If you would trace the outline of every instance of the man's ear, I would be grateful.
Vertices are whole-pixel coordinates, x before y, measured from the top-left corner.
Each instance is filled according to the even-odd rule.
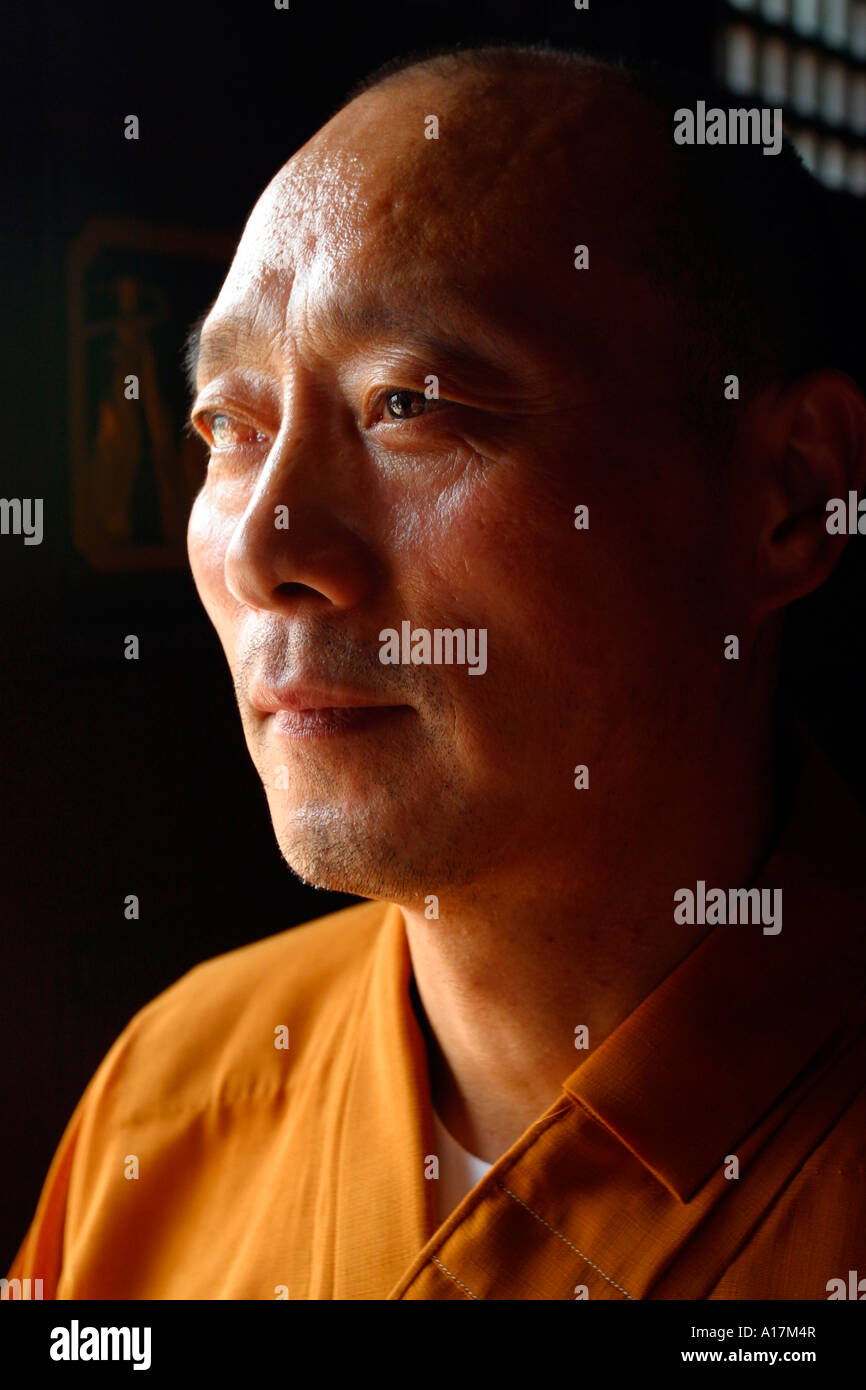
[[[866,401],[854,382],[841,371],[826,369],[803,376],[777,396],[764,419],[765,442],[769,447],[772,465],[767,480],[765,525],[759,537],[759,618],[820,587],[837,564],[849,536],[827,529],[832,514],[827,505],[834,499],[843,501],[847,518],[851,491],[859,496],[866,483]]]

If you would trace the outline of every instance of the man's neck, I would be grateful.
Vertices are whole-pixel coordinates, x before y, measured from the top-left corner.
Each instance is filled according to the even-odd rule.
[[[766,856],[773,837],[772,783],[768,767],[732,771],[730,801],[716,791],[711,805],[685,804],[678,809],[649,802],[645,826],[622,838],[603,859],[595,846],[591,871],[582,871],[576,854],[569,875],[546,864],[530,879],[504,873],[488,894],[441,896],[440,920],[428,921],[422,911],[404,908],[419,1020],[426,1040],[433,1105],[447,1129],[467,1150],[493,1163],[560,1094],[562,1083],[713,928],[705,925],[685,926],[674,921],[674,891],[704,880],[708,887],[748,887]],[[610,867],[606,877],[597,871],[602,862]]]

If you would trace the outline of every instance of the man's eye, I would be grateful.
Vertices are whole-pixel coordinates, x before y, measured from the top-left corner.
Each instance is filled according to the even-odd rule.
[[[432,403],[423,392],[411,390],[397,389],[387,393],[384,399],[384,414],[386,418],[397,421],[407,420],[426,413]]]
[[[253,427],[220,412],[203,412],[199,418],[203,423],[215,449],[225,449],[247,444],[258,444],[267,442],[267,436]]]

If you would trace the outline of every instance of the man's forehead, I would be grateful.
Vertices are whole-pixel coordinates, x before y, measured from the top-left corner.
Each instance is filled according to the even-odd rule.
[[[420,257],[459,260],[467,273],[521,257],[538,265],[556,242],[579,232],[623,232],[623,211],[633,211],[635,187],[646,164],[646,112],[615,85],[578,88],[565,106],[555,99],[555,87],[528,73],[522,87],[514,82],[504,89],[476,91],[468,80],[408,78],[366,93],[336,115],[278,172],[256,204],[239,245],[234,271],[291,273],[316,261],[319,275],[332,274],[333,263],[390,249],[409,270]]]
[[[624,112],[610,92],[585,94],[566,117],[554,112],[548,87],[546,107],[526,110],[489,94],[473,103],[472,92],[411,81],[369,93],[339,113],[279,171],[256,204],[210,318],[245,323],[262,339],[290,330],[293,316],[328,309],[331,321],[350,332],[387,328],[387,304],[404,311],[422,303],[445,319],[453,309],[452,337],[459,337],[459,320],[479,314],[514,330],[521,313],[527,321],[547,313],[552,321],[597,293],[606,276],[605,262],[623,262],[616,242],[635,242],[633,215],[636,185],[646,182],[646,161],[623,155],[622,128],[634,124],[634,110]],[[576,242],[594,242],[592,286],[581,284],[572,259]],[[438,105],[441,115],[438,141],[425,139],[425,114]]]
[[[253,207],[234,258],[243,265],[265,267],[274,271],[293,272],[297,265],[318,256],[350,253],[371,213],[374,187],[369,164],[353,149],[326,149],[305,147],[276,174]]]
[[[290,359],[299,341],[334,355],[396,350],[453,380],[516,391],[520,380],[527,385],[544,371],[548,357],[557,357],[556,326],[537,310],[521,322],[518,296],[466,297],[457,292],[446,273],[417,284],[411,293],[405,276],[398,284],[386,274],[355,277],[344,271],[322,279],[313,293],[310,274],[296,272],[288,289],[273,277],[264,276],[237,295],[225,288],[208,315],[199,336],[190,340],[197,378],[209,377],[228,366],[261,368],[266,362],[279,371],[281,361]],[[580,358],[582,352],[572,344],[573,357]],[[573,340],[572,321],[564,331]]]

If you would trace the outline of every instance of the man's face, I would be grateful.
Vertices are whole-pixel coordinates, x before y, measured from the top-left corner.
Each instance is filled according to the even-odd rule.
[[[213,448],[207,478],[190,515],[189,550],[195,581],[229,660],[249,750],[262,779],[281,851],[298,874],[322,886],[416,905],[430,892],[503,893],[518,879],[546,888],[572,874],[648,790],[703,718],[702,693],[719,674],[723,633],[737,630],[726,600],[724,500],[680,417],[682,370],[675,306],[656,298],[639,266],[639,240],[655,182],[637,134],[625,140],[615,101],[591,93],[563,132],[554,117],[528,120],[524,111],[556,108],[547,88],[474,110],[471,86],[418,76],[370,92],[338,115],[278,174],[257,204],[204,330],[194,415]],[[380,631],[486,630],[487,666],[381,663]],[[589,791],[573,787],[578,764],[589,768]],[[575,246],[589,247],[589,269],[575,269]],[[424,138],[431,112],[440,118],[439,140]],[[575,529],[576,507],[588,508],[589,529]]]

